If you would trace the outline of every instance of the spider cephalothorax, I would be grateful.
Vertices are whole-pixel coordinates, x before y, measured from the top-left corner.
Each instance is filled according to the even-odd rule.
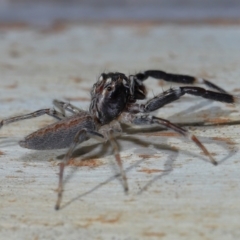
[[[119,114],[125,109],[126,105],[130,98],[130,83],[128,78],[124,74],[116,72],[118,73],[114,73],[102,74],[101,75],[98,80],[93,86],[91,93],[92,100],[91,98],[90,112],[94,115],[101,125],[107,124],[119,116]]]
[[[220,102],[231,103],[239,102],[239,99],[229,94],[221,88],[212,83],[207,80],[186,75],[172,74],[157,70],[150,70],[127,77],[124,73],[115,72],[105,73],[101,74],[97,81],[93,86],[91,93],[91,101],[89,111],[84,111],[69,103],[56,100],[52,101],[59,110],[51,109],[42,109],[32,113],[6,119],[0,122],[0,129],[3,125],[22,120],[37,117],[46,114],[55,118],[57,122],[40,129],[24,138],[24,140],[20,141],[20,146],[33,149],[56,149],[68,147],[68,150],[60,166],[59,182],[57,203],[55,208],[59,210],[63,188],[63,179],[64,167],[68,164],[73,152],[79,144],[91,138],[95,138],[105,142],[109,140],[113,148],[116,161],[119,167],[123,182],[124,190],[128,191],[127,179],[122,164],[115,139],[115,136],[121,133],[121,124],[146,125],[150,125],[155,124],[170,129],[191,140],[207,155],[213,164],[217,166],[217,163],[208,151],[195,135],[165,119],[147,114],[179,99],[185,94],[189,94]],[[188,84],[201,83],[215,90],[213,91],[207,90],[203,88],[191,86],[187,86],[172,88],[165,92],[158,94],[144,103],[137,100],[146,99],[146,88],[143,83],[149,77],[165,80],[165,81]]]

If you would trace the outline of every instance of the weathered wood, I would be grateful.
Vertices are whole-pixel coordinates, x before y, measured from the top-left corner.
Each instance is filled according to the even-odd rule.
[[[119,140],[121,154],[127,174],[130,190],[129,195],[125,196],[120,180],[115,177],[115,169],[111,148],[90,142],[79,148],[75,155],[77,161],[82,158],[87,160],[73,164],[78,167],[68,167],[62,208],[59,212],[54,210],[59,169],[58,164],[65,151],[61,150],[49,151],[33,151],[19,147],[17,141],[31,132],[52,122],[50,117],[43,117],[13,124],[2,128],[0,132],[0,239],[161,239],[237,239],[240,235],[240,190],[239,125],[228,125],[229,121],[240,121],[240,106],[216,103],[190,96],[186,97],[156,112],[157,116],[167,118],[174,122],[207,124],[212,126],[191,126],[186,128],[196,134],[219,162],[219,166],[212,166],[195,145],[168,131],[142,131],[137,127]],[[0,31],[0,119],[52,106],[52,100],[56,98],[69,101],[80,108],[87,109],[90,98],[89,91],[97,76],[103,71],[121,71],[127,74],[149,69],[161,69],[171,72],[194,75],[208,79],[234,94],[239,94],[240,90],[239,50],[240,30],[238,26],[216,27],[176,26],[116,26],[66,26],[61,32],[47,31],[43,32],[32,29],[8,30]],[[149,97],[175,85],[154,80],[148,80]]]

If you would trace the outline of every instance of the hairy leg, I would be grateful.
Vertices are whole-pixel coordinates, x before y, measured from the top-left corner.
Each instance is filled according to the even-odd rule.
[[[65,116],[61,113],[60,113],[54,109],[42,109],[31,113],[18,116],[5,119],[0,122],[0,128],[5,125],[15,122],[27,119],[29,119],[41,116],[46,114],[52,117],[53,117],[58,120],[62,120],[64,117]]]
[[[67,102],[60,101],[55,99],[54,101],[53,99],[53,103],[58,109],[59,107],[59,109],[64,116],[66,115],[66,111],[71,112],[69,113],[75,114],[81,112],[81,109],[80,109],[73,105]]]
[[[184,95],[187,94],[196,96],[211,100],[216,101],[227,103],[239,103],[240,99],[239,98],[229,94],[225,93],[216,92],[204,89],[205,88],[195,87],[179,87],[177,88],[172,88],[156,96],[148,101],[144,104],[140,104],[134,103],[128,105],[126,111],[134,113],[140,113],[138,112],[146,113],[151,112],[163,107],[165,105],[173,102],[179,99]]]
[[[206,156],[208,156],[212,164],[217,165],[217,162],[205,147],[198,139],[197,137],[186,130],[174,124],[167,120],[153,116],[147,115],[137,115],[129,113],[124,113],[120,116],[119,121],[126,124],[143,125],[158,125],[163,126],[178,133],[186,138],[190,139],[192,141],[203,151]]]
[[[63,184],[63,178],[65,166],[69,163],[70,157],[71,157],[73,152],[79,144],[89,139],[90,138],[95,138],[101,141],[105,140],[104,139],[104,136],[101,134],[97,132],[90,130],[83,128],[85,129],[81,129],[75,136],[74,140],[68,150],[64,157],[63,161],[60,164],[59,178],[58,193],[57,201],[55,207],[56,211],[57,210],[60,208],[61,198],[62,200]]]
[[[209,87],[219,92],[226,93],[228,93],[226,91],[218,86],[207,80],[200,78],[194,77],[189,75],[177,74],[169,73],[159,70],[148,70],[131,76],[135,77],[137,80],[142,81],[143,81],[150,77],[157,79],[161,79],[165,81],[178,83],[189,84],[193,84],[197,83],[204,84]]]
[[[112,121],[110,124],[102,126],[99,131],[100,133],[104,135],[105,139],[108,139],[113,149],[114,154],[116,162],[120,171],[121,177],[122,177],[123,185],[125,193],[129,192],[128,191],[128,187],[126,174],[123,168],[123,166],[121,158],[119,152],[118,146],[116,141],[115,136],[121,135],[122,131],[121,127],[118,121]]]

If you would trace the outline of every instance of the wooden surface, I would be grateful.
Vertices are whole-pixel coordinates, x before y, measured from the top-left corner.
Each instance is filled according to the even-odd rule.
[[[136,128],[124,134],[119,141],[121,155],[127,174],[130,191],[128,195],[124,194],[121,182],[115,177],[116,171],[111,149],[107,144],[103,146],[92,141],[86,143],[76,151],[74,166],[68,167],[65,177],[65,188],[61,211],[54,211],[58,178],[58,164],[66,150],[48,151],[35,151],[22,148],[17,144],[18,140],[35,130],[52,122],[51,118],[47,116],[20,122],[1,128],[0,136],[0,239],[184,239],[238,239],[240,235],[239,174],[240,170],[239,149],[239,125],[227,124],[240,119],[239,105],[215,103],[203,99],[186,96],[179,101],[169,105],[154,114],[183,124],[199,122],[210,126],[185,126],[191,132],[195,133],[220,163],[217,167],[211,165],[208,160],[194,144],[168,131],[156,129],[149,132]],[[0,119],[34,111],[43,108],[52,107],[52,99],[58,99],[68,101],[84,109],[88,109],[90,97],[89,92],[98,75],[104,71],[120,71],[128,74],[147,69],[160,69],[177,73],[190,74],[209,79],[235,95],[240,94],[240,56],[239,52],[240,30],[239,26],[178,26],[164,25],[158,26],[145,24],[128,26],[98,25],[82,25],[60,26],[46,30],[24,28],[16,29],[0,28]],[[147,81],[150,97],[175,85],[151,79]]]

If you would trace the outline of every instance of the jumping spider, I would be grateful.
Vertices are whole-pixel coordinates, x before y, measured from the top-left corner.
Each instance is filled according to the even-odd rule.
[[[109,140],[113,148],[116,161],[119,168],[122,179],[125,192],[128,191],[127,179],[122,165],[115,138],[116,135],[121,134],[121,123],[139,125],[150,125],[155,124],[170,129],[191,140],[208,156],[212,164],[217,165],[216,161],[196,136],[184,129],[164,119],[150,115],[148,114],[180,98],[185,94],[188,94],[226,103],[233,103],[237,101],[236,97],[232,96],[222,89],[209,81],[203,79],[185,75],[172,74],[157,70],[150,70],[127,77],[124,73],[115,72],[105,73],[101,74],[97,81],[93,86],[91,92],[91,101],[89,111],[84,111],[68,103],[56,100],[52,103],[60,110],[50,109],[42,109],[29,114],[19,116],[6,119],[0,122],[0,129],[3,125],[22,120],[37,117],[46,114],[56,119],[57,121],[28,135],[26,138],[18,143],[21,147],[40,150],[68,148],[64,158],[60,165],[58,195],[55,209],[59,209],[63,190],[63,180],[64,168],[68,163],[73,152],[79,144],[91,138],[95,138],[101,141],[105,142]],[[143,83],[149,77],[160,79],[171,82],[187,84],[202,83],[216,91],[210,91],[200,87],[188,86],[173,88],[157,95],[143,104],[138,103],[138,100],[146,99],[146,88]],[[66,112],[71,115],[67,117]]]

